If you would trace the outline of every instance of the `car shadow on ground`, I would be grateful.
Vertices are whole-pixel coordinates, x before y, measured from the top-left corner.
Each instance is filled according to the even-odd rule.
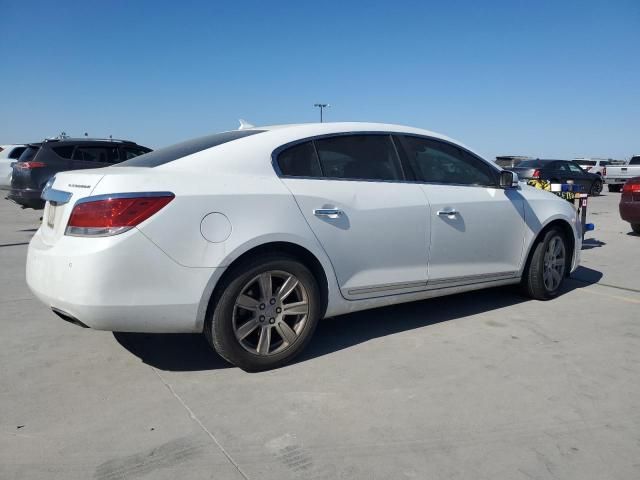
[[[485,313],[531,300],[521,295],[516,287],[500,287],[374,309],[321,320],[312,340],[305,350],[293,363],[308,361],[374,339],[401,332],[420,328],[481,313]],[[227,368],[232,367],[213,352],[202,334],[148,334],[115,332],[114,336],[118,343],[145,363],[163,371],[197,371]],[[585,267],[581,267],[564,283],[562,294],[596,283],[602,278],[602,273]]]

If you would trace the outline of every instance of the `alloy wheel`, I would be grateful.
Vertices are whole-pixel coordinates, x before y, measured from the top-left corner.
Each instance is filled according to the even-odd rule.
[[[233,311],[233,328],[236,338],[242,347],[251,353],[263,356],[273,355],[281,352],[294,344],[305,327],[309,314],[309,297],[304,285],[292,274],[282,271],[266,271],[254,277],[244,285],[236,299]]]
[[[561,237],[556,235],[557,236],[552,237],[548,244],[544,254],[543,267],[543,283],[548,292],[554,292],[561,284],[564,274],[566,263],[566,252],[564,242]]]

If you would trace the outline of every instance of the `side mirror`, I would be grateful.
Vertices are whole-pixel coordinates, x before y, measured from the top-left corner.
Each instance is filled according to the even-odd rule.
[[[518,186],[519,179],[517,174],[511,171],[505,170],[500,172],[499,185],[502,188],[513,188]]]

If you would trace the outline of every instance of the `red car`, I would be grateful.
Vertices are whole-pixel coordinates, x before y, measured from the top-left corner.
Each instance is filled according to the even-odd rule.
[[[640,234],[640,177],[634,177],[627,181],[623,186],[621,198],[619,206],[620,213],[622,220],[629,222],[633,231],[638,234]]]

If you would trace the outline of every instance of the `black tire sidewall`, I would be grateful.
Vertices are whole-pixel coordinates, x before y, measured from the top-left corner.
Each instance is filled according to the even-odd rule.
[[[601,180],[595,180],[593,184],[592,185],[590,194],[593,196],[599,196],[603,189],[603,185]]]
[[[527,293],[530,297],[540,300],[547,300],[557,297],[562,287],[570,262],[569,255],[570,253],[565,235],[558,228],[550,228],[544,235],[540,241],[535,245],[533,254],[524,279]],[[565,250],[565,269],[562,280],[555,290],[549,291],[544,284],[543,274],[544,272],[544,254],[550,242],[554,237],[560,237],[563,243]]]
[[[205,324],[205,334],[216,351],[229,362],[247,371],[259,371],[278,367],[288,362],[301,352],[312,337],[321,313],[321,305],[319,288],[315,278],[308,268],[298,261],[290,257],[277,255],[266,258],[255,259],[240,266],[228,275],[227,279],[221,287],[214,311]],[[277,270],[293,274],[303,285],[307,292],[309,304],[309,313],[305,327],[294,344],[278,354],[270,356],[262,356],[251,353],[244,349],[236,338],[233,330],[232,317],[236,299],[240,292],[247,282],[262,272]]]

